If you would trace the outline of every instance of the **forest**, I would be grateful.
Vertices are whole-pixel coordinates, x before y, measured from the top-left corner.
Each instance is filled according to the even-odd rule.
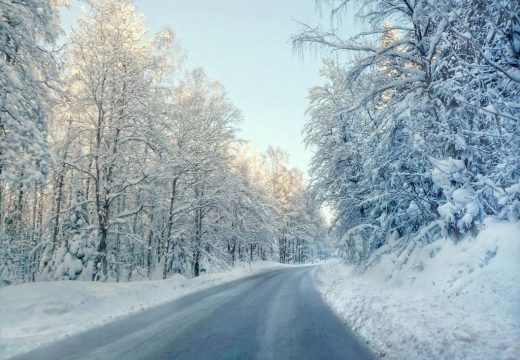
[[[520,355],[520,0],[0,0],[0,360],[10,359],[217,359],[512,360]]]
[[[319,1],[330,18],[331,28],[307,25],[292,40],[297,51],[324,54],[322,74],[327,82],[310,90],[308,114],[309,118],[305,130],[306,142],[316,149],[312,163],[310,191],[317,202],[328,204],[335,212],[334,230],[342,256],[348,261],[366,269],[386,254],[411,254],[416,247],[446,238],[457,242],[468,236],[475,236],[483,229],[486,218],[515,223],[520,217],[520,7],[519,1],[445,0],[432,1],[386,0],[347,1]],[[348,12],[355,13],[366,27],[352,37],[344,36],[344,18]]]
[[[180,71],[183,55],[174,32],[168,28],[151,35],[131,1],[105,0],[87,1],[74,29],[66,36],[60,27],[59,8],[64,2],[31,0],[23,2],[1,1],[1,44],[0,195],[0,278],[8,283],[55,279],[124,280],[165,277],[175,273],[197,276],[209,267],[233,266],[234,262],[271,259],[286,263],[303,263],[321,258],[327,252],[326,239],[333,239],[342,258],[365,268],[387,253],[410,253],[419,244],[427,244],[440,237],[458,240],[481,231],[485,218],[514,221],[520,217],[520,142],[518,121],[520,108],[520,4],[511,1],[449,0],[436,1],[316,1],[330,16],[330,27],[306,25],[291,38],[295,52],[317,52],[323,59],[322,75],[324,83],[309,89],[305,143],[315,151],[307,183],[302,172],[289,166],[287,153],[273,146],[263,155],[236,135],[243,115],[228,97],[223,85],[200,69]],[[365,29],[352,37],[343,36],[343,15],[356,12]],[[332,227],[327,226],[320,211],[324,206],[333,212]]]
[[[327,234],[318,205],[310,196],[301,171],[288,167],[288,154],[278,148],[270,148],[264,155],[254,150],[236,134],[243,116],[227,96],[223,84],[207,75],[203,69],[180,71],[181,52],[174,33],[170,28],[150,35],[131,1],[99,0],[86,3],[73,31],[66,36],[60,27],[59,6],[66,5],[52,0],[0,1],[0,4],[0,157],[0,279],[6,283],[14,283],[65,279],[126,281],[150,278],[165,278],[175,273],[196,277],[209,268],[226,268],[238,261],[276,259],[283,263],[304,263],[318,259],[326,249],[321,242]]]

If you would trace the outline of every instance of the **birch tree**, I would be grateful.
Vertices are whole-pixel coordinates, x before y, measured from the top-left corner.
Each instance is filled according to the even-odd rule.
[[[70,56],[70,78],[74,99],[75,122],[84,142],[82,157],[87,160],[88,168],[76,168],[88,176],[91,180],[99,239],[93,278],[106,278],[108,271],[109,234],[113,231],[120,232],[119,224],[141,210],[141,204],[132,204],[131,208],[125,200],[127,192],[143,183],[149,175],[141,156],[154,157],[156,133],[154,114],[151,110],[153,78],[156,63],[153,54],[153,42],[146,38],[146,29],[131,3],[123,0],[94,1],[78,21],[78,30],[71,33]]]

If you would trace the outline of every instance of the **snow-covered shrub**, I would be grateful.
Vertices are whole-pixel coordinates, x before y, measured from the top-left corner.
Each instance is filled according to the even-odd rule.
[[[96,253],[96,240],[95,233],[90,226],[90,221],[84,194],[80,191],[76,192],[75,204],[70,213],[64,222],[64,233],[60,244],[58,244],[54,250],[50,245],[40,259],[41,278],[47,280],[90,280],[93,270],[93,263]]]
[[[354,264],[360,264],[366,261],[375,250],[380,247],[383,242],[382,233],[379,227],[367,224],[362,224],[348,230],[343,236],[340,242],[340,248],[346,258]]]

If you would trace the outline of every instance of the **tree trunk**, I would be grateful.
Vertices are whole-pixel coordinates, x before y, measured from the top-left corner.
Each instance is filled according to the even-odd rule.
[[[166,279],[167,273],[171,268],[174,261],[173,256],[173,252],[176,244],[171,244],[171,238],[173,227],[174,209],[178,178],[176,176],[172,181],[172,186],[170,202],[169,211],[168,221],[168,225],[166,237],[166,245],[164,257],[163,272],[163,279]]]
[[[232,264],[234,267],[236,260],[236,239],[233,240],[233,245],[231,249]]]
[[[58,176],[56,187],[55,196],[56,211],[53,228],[52,242],[52,246],[53,252],[56,245],[57,240],[59,232],[60,222],[60,217],[62,201],[63,194],[64,174],[64,165],[63,165],[60,172]]]
[[[85,194],[85,199],[88,200],[89,200],[89,194],[91,181],[91,177],[87,177],[86,183],[85,185],[86,189]],[[89,163],[88,168],[88,173],[90,173],[92,165],[92,159]]]
[[[193,273],[194,277],[198,277],[200,274],[200,252],[198,251],[196,251],[194,256],[194,260]]]
[[[149,280],[151,276],[152,258],[152,247],[153,233],[152,229],[154,218],[154,209],[152,209],[150,217],[150,224],[148,233],[147,238],[146,260],[147,272],[147,277]]]
[[[106,252],[107,248],[107,241],[106,243],[107,235],[107,229],[104,227],[100,227],[100,238],[99,243],[97,249],[97,254],[95,262],[95,267],[93,275],[93,281],[105,280],[107,276],[108,271],[107,256]],[[101,266],[102,278],[99,273],[99,268],[100,264]]]
[[[196,210],[196,249],[194,259],[194,276],[196,277],[200,275],[200,260],[202,245],[202,220],[203,216],[201,207]]]

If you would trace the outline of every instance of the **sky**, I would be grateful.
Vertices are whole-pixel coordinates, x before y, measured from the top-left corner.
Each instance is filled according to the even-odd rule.
[[[293,53],[290,37],[300,30],[299,22],[315,25],[328,20],[321,18],[313,0],[134,0],[137,10],[144,15],[145,24],[153,34],[166,27],[170,28],[176,33],[185,54],[182,72],[197,67],[203,67],[210,77],[219,79],[224,85],[232,102],[243,112],[244,120],[240,127],[239,138],[250,141],[254,149],[265,151],[270,145],[281,147],[289,153],[290,165],[306,172],[312,155],[311,150],[305,148],[302,131],[304,126],[308,89],[323,82],[319,75],[321,60],[311,53],[302,55]],[[70,9],[62,11],[62,22],[65,30],[70,29],[79,13],[77,0]]]

